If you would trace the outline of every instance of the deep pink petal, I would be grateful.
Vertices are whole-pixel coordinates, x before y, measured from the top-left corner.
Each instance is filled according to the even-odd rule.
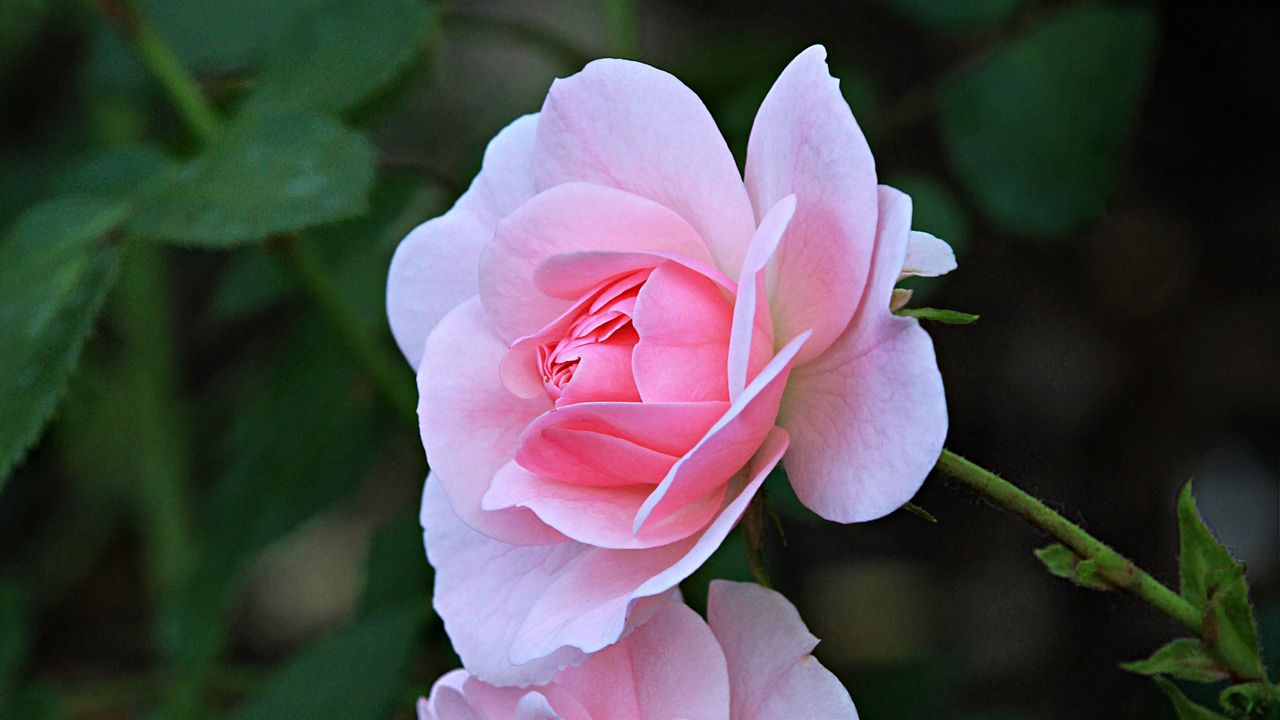
[[[566,253],[550,257],[539,265],[535,271],[535,286],[546,295],[571,300],[577,299],[596,285],[600,276],[618,276],[635,271],[654,267],[664,262],[678,263],[700,273],[727,290],[733,291],[736,285],[714,265],[685,256],[664,252],[631,252],[598,251],[588,252]]]
[[[710,257],[705,244],[690,225],[676,213],[648,199],[610,187],[576,182],[557,186],[535,195],[499,223],[493,241],[480,257],[479,278],[481,300],[499,336],[510,342],[537,332],[564,312],[572,302],[543,294],[534,283],[537,266],[555,255],[588,251],[667,252],[709,263]],[[600,275],[595,282],[607,279],[607,275]]]
[[[776,341],[783,341],[808,328],[815,334],[796,362],[801,366],[830,346],[848,324],[862,294],[874,247],[877,209],[875,168],[871,152],[837,84],[827,71],[824,48],[817,46],[805,50],[787,66],[764,100],[751,130],[746,165],[746,184],[758,218],[791,193],[797,197],[797,208],[771,266],[770,301]]]
[[[432,328],[452,309],[478,292],[478,265],[481,251],[492,239],[497,221],[536,193],[531,164],[538,115],[527,115],[516,120],[494,137],[486,150],[481,171],[450,211],[415,228],[398,246],[390,267],[387,288],[387,312],[391,328],[399,347],[415,368],[420,362],[423,345]]]
[[[732,155],[701,100],[675,77],[649,66],[624,60],[607,59],[594,61],[574,76],[554,82],[544,103],[535,146],[535,175],[541,189],[567,182],[582,181],[611,186],[652,199],[683,216],[707,242],[718,266],[731,277],[736,277],[754,227],[751,206]]]
[[[665,263],[657,266],[641,289],[632,321],[640,338],[631,357],[636,386],[645,402],[686,402],[728,399],[725,358],[728,354],[733,307],[720,288],[700,273],[675,263]]]
[[[566,669],[556,678],[556,683],[574,696],[593,717],[614,720],[649,720],[657,718],[687,718],[701,720],[728,720],[730,703],[728,674],[723,653],[708,626],[699,616],[676,598],[671,598],[654,618],[622,641],[593,655],[579,667]]]
[[[729,385],[730,399],[736,399],[744,390],[748,382],[760,368],[754,364],[766,362],[770,354],[759,352],[759,348],[772,349],[772,324],[765,301],[765,267],[773,256],[795,209],[795,195],[788,195],[778,202],[763,218],[751,242],[738,282],[733,311],[731,337],[729,345],[727,375]]]
[[[729,480],[754,456],[773,428],[792,363],[809,337],[807,331],[796,338],[779,352],[698,442],[672,468],[658,486],[654,488],[634,518],[633,529],[637,533],[649,522],[661,519],[686,504],[704,496]]]
[[[857,713],[849,694],[836,677],[809,654],[819,641],[810,634],[796,610],[781,594],[754,584],[716,580],[711,583],[708,601],[708,621],[726,657],[730,683],[733,720],[771,720],[784,717],[799,720],[857,720]]]
[[[726,487],[722,486],[649,523],[638,534],[632,531],[633,518],[652,489],[652,484],[610,485],[566,482],[537,475],[511,461],[498,472],[484,500],[485,508],[525,507],[534,511],[539,518],[571,539],[597,547],[616,549],[641,549],[667,545],[699,533],[720,510]]]
[[[477,298],[473,297],[445,316],[428,338],[418,376],[420,429],[429,464],[462,520],[474,529],[508,542],[537,544],[563,541],[563,537],[523,508],[492,512],[483,510],[480,503],[495,473],[514,457],[522,431],[551,405],[547,398],[520,399],[511,394],[501,382],[497,366],[508,348],[492,331]]]

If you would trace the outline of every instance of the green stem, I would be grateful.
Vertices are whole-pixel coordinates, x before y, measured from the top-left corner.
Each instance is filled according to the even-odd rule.
[[[120,285],[121,329],[125,343],[128,380],[135,409],[138,487],[135,500],[146,538],[153,591],[162,604],[168,601],[189,569],[195,557],[190,499],[188,495],[190,469],[186,420],[181,409],[172,296],[163,248],[147,245],[130,246],[123,262]]]
[[[388,347],[369,334],[343,301],[332,280],[304,242],[292,235],[272,240],[279,258],[305,291],[318,310],[338,333],[349,351],[365,369],[386,401],[409,426],[416,427],[415,394],[406,379],[402,361]],[[221,124],[214,110],[201,91],[198,83],[176,55],[153,30],[145,17],[130,0],[114,4],[107,0],[101,6],[126,38],[134,42],[141,58],[163,87],[191,130],[205,145],[216,140]]]
[[[133,0],[102,0],[100,7],[123,35],[134,44],[140,57],[164,90],[185,122],[203,143],[213,142],[219,131],[220,123],[216,113],[205,97],[198,82],[171,48],[165,43]]]
[[[388,352],[382,343],[366,332],[359,318],[351,311],[330,279],[319,259],[308,245],[291,235],[274,238],[271,245],[283,265],[307,294],[350,351],[363,366],[383,398],[402,420],[416,426],[416,394],[413,390],[406,364]]]
[[[936,469],[978,493],[997,505],[1020,516],[1066,546],[1082,558],[1096,561],[1101,575],[1112,585],[1124,590],[1141,599],[1199,637],[1202,632],[1201,613],[1188,602],[1111,548],[1034,497],[991,472],[947,450],[943,450]]]

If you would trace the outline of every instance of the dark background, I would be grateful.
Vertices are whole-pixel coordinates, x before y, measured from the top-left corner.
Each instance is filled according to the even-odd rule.
[[[940,24],[918,2],[639,2],[636,57],[676,74],[703,97],[737,152],[744,147],[754,109],[784,64],[806,45],[822,43],[873,148],[883,182],[898,183],[916,198],[917,225],[955,243],[960,270],[920,291],[930,305],[981,314],[969,327],[931,325],[951,407],[950,447],[1040,496],[1167,583],[1176,583],[1174,499],[1189,477],[1209,526],[1245,562],[1272,668],[1280,639],[1280,324],[1280,10],[1272,3],[1147,3],[1157,31],[1150,73],[1097,187],[1112,185],[1097,213],[1046,233],[994,215],[956,164],[941,127],[947,89],[1010,42],[1080,3],[1010,1],[997,19]],[[392,688],[349,716],[410,715],[413,699],[455,663],[437,622],[378,625],[380,607],[422,601],[428,579],[414,520],[425,465],[414,433],[386,406],[305,297],[272,262],[271,244],[225,252],[175,248],[133,250],[50,430],[0,493],[0,590],[13,589],[0,669],[24,696],[20,717],[215,717],[289,689],[277,669],[333,647],[321,668],[391,656]],[[1178,634],[1173,624],[1132,598],[1083,590],[1046,574],[1030,551],[1049,542],[1032,529],[934,475],[915,500],[939,522],[900,512],[868,525],[833,526],[797,509],[777,482],[770,487],[787,538],[767,537],[768,569],[823,642],[817,655],[847,683],[863,718],[1171,718],[1150,680],[1118,670]],[[386,264],[395,244],[415,223],[442,212],[473,175],[486,140],[515,116],[537,110],[550,81],[617,47],[606,12],[592,2],[458,3],[436,20],[417,57],[380,93],[342,116],[372,136],[380,162],[369,213],[307,234],[368,332],[390,347],[381,307]],[[0,77],[0,217],[6,226],[88,155],[146,140],[181,158],[195,148],[166,100],[93,8],[54,4],[21,36],[6,37]],[[197,74],[221,111],[232,112],[254,73],[250,61],[205,62],[191,49]],[[743,576],[736,538],[686,590],[693,604],[711,574]],[[139,395],[158,385],[171,407],[158,422]],[[147,261],[162,268],[149,285],[131,269]],[[373,622],[362,651],[341,644]],[[985,102],[1017,105],[1025,97],[992,95]],[[1188,693],[1211,704],[1216,692],[1188,687]],[[153,457],[177,459],[156,472]]]

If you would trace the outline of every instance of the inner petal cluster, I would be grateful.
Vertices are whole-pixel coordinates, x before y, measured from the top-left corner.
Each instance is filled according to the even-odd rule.
[[[651,270],[646,268],[604,281],[583,298],[563,335],[538,345],[536,359],[544,387],[557,406],[567,403],[593,401],[639,401],[631,366],[632,352],[639,339],[633,320],[637,298]]]

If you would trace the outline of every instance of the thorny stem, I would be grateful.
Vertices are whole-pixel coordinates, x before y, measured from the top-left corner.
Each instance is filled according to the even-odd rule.
[[[1069,548],[1083,559],[1096,561],[1100,574],[1108,583],[1141,599],[1199,637],[1202,633],[1202,617],[1194,606],[1111,548],[1034,497],[993,473],[948,450],[943,450],[936,469],[986,498],[998,506],[1020,516]]]

